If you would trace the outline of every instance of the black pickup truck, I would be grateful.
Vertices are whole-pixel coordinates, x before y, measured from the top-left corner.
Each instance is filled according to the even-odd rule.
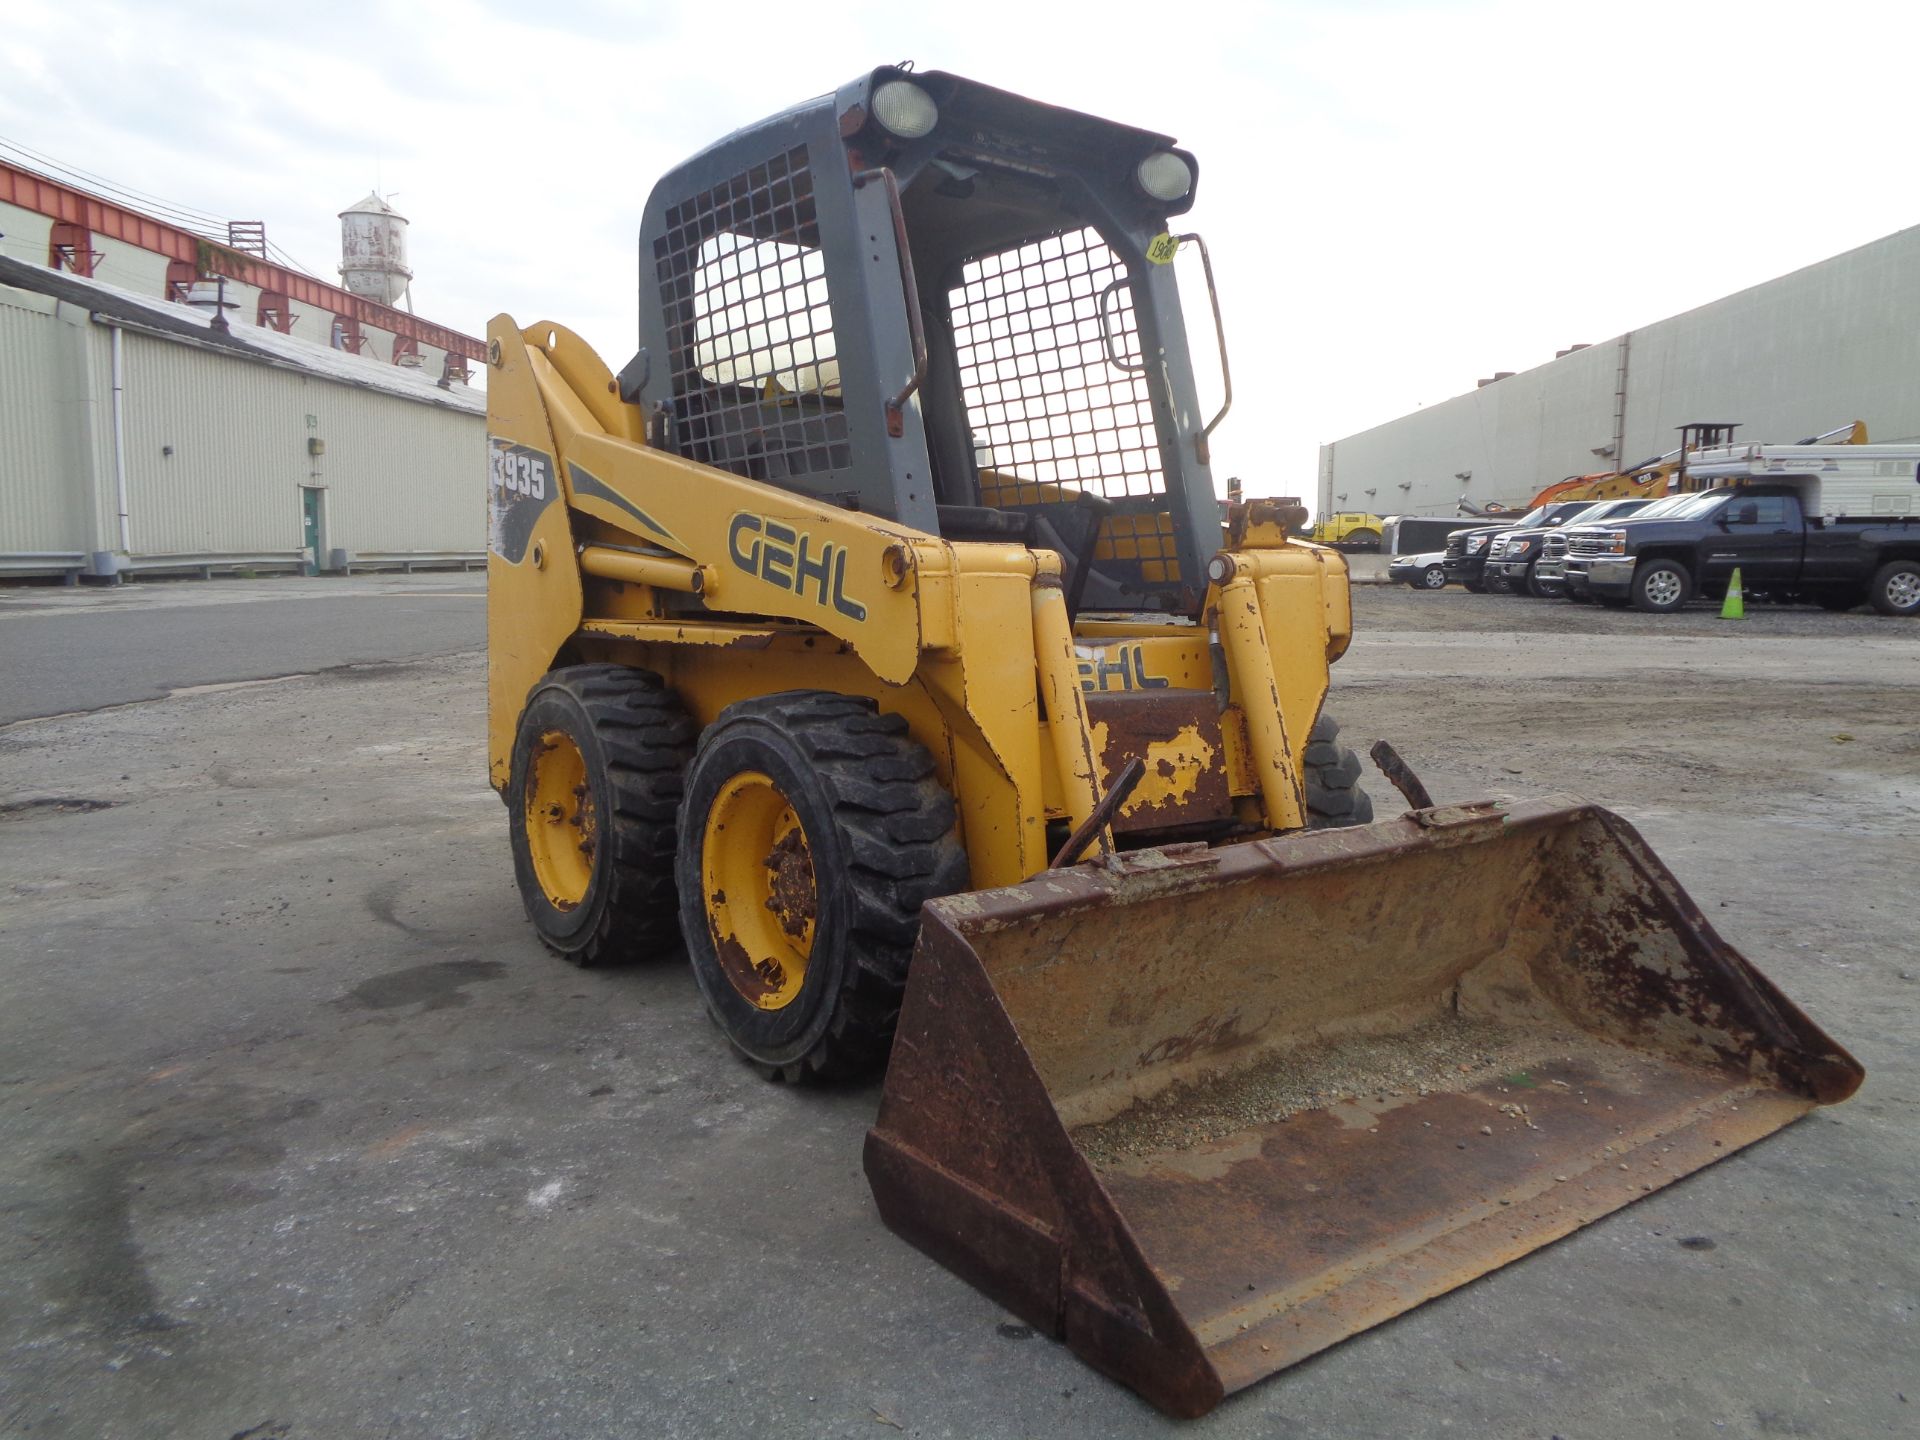
[[[1602,603],[1655,613],[1676,612],[1693,597],[1722,598],[1736,567],[1741,571],[1743,590],[1845,610],[1867,601],[1884,615],[1920,614],[1920,515],[1891,515],[1826,520],[1804,513],[1798,488],[1790,485],[1744,484],[1701,491],[1692,500],[1653,519],[1631,519],[1569,535],[1569,558],[1586,562],[1586,590]]]
[[[1483,593],[1491,587],[1491,577],[1486,570],[1489,546],[1494,537],[1513,530],[1557,527],[1593,504],[1589,501],[1571,501],[1539,506],[1502,523],[1489,524],[1454,530],[1447,537],[1443,562],[1447,580],[1461,585],[1475,593]],[[1503,588],[1506,582],[1503,577],[1498,583]]]

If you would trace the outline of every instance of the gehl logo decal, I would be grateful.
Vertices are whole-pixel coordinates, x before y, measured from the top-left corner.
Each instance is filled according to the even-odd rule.
[[[1077,667],[1081,688],[1090,692],[1167,688],[1171,681],[1165,676],[1149,675],[1146,670],[1144,645],[1132,644],[1118,647],[1116,651],[1092,650],[1081,647]]]
[[[731,560],[742,571],[801,597],[811,594],[816,603],[856,621],[865,621],[867,607],[845,594],[846,548],[833,542],[821,542],[816,551],[812,537],[771,518],[743,512],[732,516],[727,543]]]

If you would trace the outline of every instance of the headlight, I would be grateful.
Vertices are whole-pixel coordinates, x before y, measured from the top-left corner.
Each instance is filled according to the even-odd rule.
[[[1474,553],[1486,547],[1489,537],[1485,536],[1473,536],[1468,538],[1466,546],[1467,553]]]
[[[872,112],[875,119],[884,129],[898,138],[912,140],[926,136],[938,121],[938,108],[930,95],[916,84],[903,80],[894,80],[881,85],[872,95]]]
[[[1525,539],[1513,539],[1508,542],[1506,553],[1509,557],[1527,554],[1532,547],[1533,541]]]
[[[1136,169],[1136,179],[1142,190],[1153,199],[1164,202],[1178,201],[1190,193],[1193,182],[1193,173],[1189,164],[1179,156],[1170,152],[1155,152],[1140,162]]]
[[[1609,533],[1605,538],[1606,553],[1617,554],[1624,554],[1626,550],[1626,534],[1622,531],[1615,531]]]

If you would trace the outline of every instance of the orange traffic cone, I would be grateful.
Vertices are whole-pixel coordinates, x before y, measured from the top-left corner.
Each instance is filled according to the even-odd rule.
[[[1730,579],[1721,612],[1720,619],[1745,619],[1741,571],[1737,566]]]

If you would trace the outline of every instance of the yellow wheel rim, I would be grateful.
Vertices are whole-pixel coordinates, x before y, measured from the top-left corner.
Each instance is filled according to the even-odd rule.
[[[709,925],[721,969],[741,997],[763,1010],[778,1010],[793,1002],[803,987],[815,931],[818,901],[811,848],[795,810],[779,787],[764,773],[744,770],[730,779],[717,795],[707,815],[702,847],[702,873]]]
[[[524,820],[529,852],[535,875],[549,903],[562,912],[571,910],[584,901],[591,881],[597,837],[597,818],[584,755],[571,736],[559,731],[545,731],[532,751],[526,779]]]

